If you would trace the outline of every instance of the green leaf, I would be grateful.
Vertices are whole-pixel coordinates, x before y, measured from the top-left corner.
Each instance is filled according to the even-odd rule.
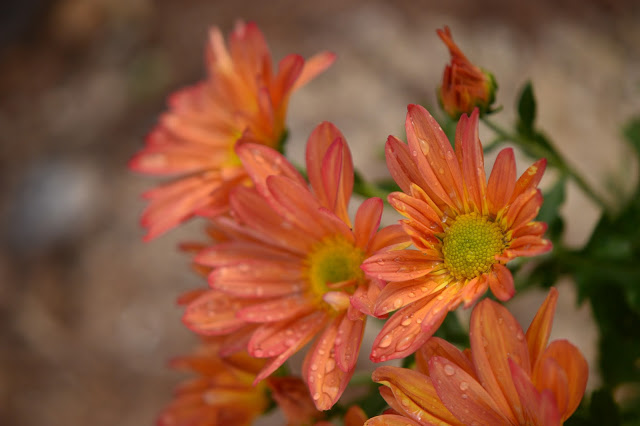
[[[559,209],[563,204],[565,200],[565,189],[566,179],[563,177],[556,182],[552,188],[544,193],[544,200],[536,220],[546,223],[549,227],[547,232],[549,237],[555,244],[560,238],[564,229],[564,222],[559,213]]]
[[[635,117],[630,120],[624,125],[623,130],[623,134],[625,138],[631,145],[634,149],[640,158],[640,117]]]
[[[518,102],[518,127],[521,133],[532,134],[533,132],[536,115],[536,103],[531,82],[527,82],[521,91]]]

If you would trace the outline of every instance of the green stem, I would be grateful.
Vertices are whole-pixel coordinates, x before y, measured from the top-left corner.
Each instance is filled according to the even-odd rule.
[[[548,149],[521,135],[516,133],[510,133],[498,125],[487,118],[483,116],[482,120],[487,126],[495,132],[498,137],[497,140],[509,140],[518,144],[535,157],[547,158],[549,164],[557,168],[560,172],[569,177],[599,206],[606,212],[608,209],[608,205],[594,190],[579,173],[571,166],[567,162],[558,151],[551,147]]]
[[[382,199],[386,204],[387,201],[387,196],[391,193],[383,189],[373,183],[367,182],[358,171],[354,171],[354,181],[353,192],[367,198],[374,197],[378,197]]]

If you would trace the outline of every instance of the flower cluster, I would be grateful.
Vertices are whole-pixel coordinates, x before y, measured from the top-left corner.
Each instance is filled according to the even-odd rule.
[[[577,349],[564,340],[547,345],[557,294],[553,289],[525,336],[505,307],[486,299],[476,305],[471,320],[471,352],[463,352],[444,340],[432,337],[450,311],[475,304],[489,289],[500,302],[515,295],[514,279],[506,264],[515,258],[543,254],[552,248],[544,236],[546,224],[534,221],[543,201],[538,187],[547,162],[539,159],[517,178],[513,149],[501,150],[487,180],[481,142],[478,135],[479,117],[492,103],[496,84],[463,56],[447,29],[437,32],[452,52],[452,65],[447,67],[439,96],[446,112],[458,118],[454,149],[432,114],[419,105],[409,105],[405,124],[408,144],[390,135],[386,145],[387,166],[400,191],[388,194],[388,203],[406,219],[380,229],[384,203],[381,198],[351,199],[355,188],[352,155],[344,135],[331,122],[320,123],[308,137],[304,175],[281,152],[289,94],[329,67],[335,56],[325,52],[306,62],[298,55],[285,56],[274,75],[270,55],[257,25],[238,23],[226,48],[219,30],[212,30],[206,59],[210,76],[203,82],[174,94],[168,111],[148,137],[146,146],[131,160],[131,168],[142,173],[177,176],[174,181],[144,194],[151,201],[142,218],[150,240],[197,214],[209,222],[207,242],[182,246],[194,254],[194,268],[207,278],[208,286],[180,296],[184,324],[207,342],[196,354],[178,359],[173,365],[196,371],[200,377],[177,388],[175,399],[160,418],[159,425],[247,424],[267,410],[271,399],[282,409],[290,424],[329,424],[325,413],[339,401],[356,370],[368,317],[387,319],[371,347],[362,348],[374,362],[417,355],[417,371],[382,366],[373,375],[392,411],[367,424],[559,424],[576,409],[586,386],[587,365]],[[288,376],[287,360],[303,349],[302,378]],[[345,425],[362,425],[368,418],[358,406],[343,412]]]

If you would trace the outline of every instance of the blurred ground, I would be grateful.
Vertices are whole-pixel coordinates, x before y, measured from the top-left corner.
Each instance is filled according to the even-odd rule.
[[[233,2],[148,0],[12,0],[0,5],[0,220],[0,424],[11,426],[113,425],[132,426],[151,424],[180,375],[165,370],[166,359],[191,350],[194,339],[179,323],[180,312],[172,302],[181,291],[204,284],[188,270],[186,259],[175,252],[175,243],[201,235],[198,223],[145,245],[136,220],[143,206],[138,195],[155,182],[127,172],[126,164],[161,111],[168,93],[203,76],[202,53],[208,26],[220,25],[226,33],[238,17],[259,22],[277,59],[292,51],[308,56],[324,48],[336,51],[339,59],[332,69],[294,96],[289,113],[291,156],[300,160],[309,131],[323,119],[335,122],[351,143],[357,167],[370,177],[386,176],[379,152],[388,133],[401,136],[406,104],[416,101],[435,105],[434,92],[448,55],[434,31],[446,24],[452,28],[455,39],[474,62],[493,71],[500,85],[498,100],[507,110],[496,119],[507,124],[513,119],[512,106],[519,86],[532,78],[539,100],[539,122],[587,179],[614,202],[617,192],[627,193],[636,165],[630,164],[619,135],[620,124],[640,110],[640,5],[632,0],[514,2],[495,0],[482,3],[469,1],[326,1],[318,2],[239,0]],[[595,336],[586,307],[575,312],[571,286],[564,283],[554,336],[566,336],[578,344],[593,364]],[[570,244],[584,243],[598,212],[577,190],[571,191],[565,209]],[[544,294],[517,297],[513,304],[526,327]],[[530,161],[520,158],[519,171]]]

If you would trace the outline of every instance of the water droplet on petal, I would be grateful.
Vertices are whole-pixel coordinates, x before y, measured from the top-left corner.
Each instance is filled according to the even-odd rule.
[[[381,265],[381,266],[385,264],[385,261],[383,259],[379,259],[375,262],[380,265]]]
[[[467,382],[463,381],[462,381],[459,386],[459,387],[461,391],[465,391],[469,388],[469,384]]]
[[[318,367],[317,366],[316,364],[312,364],[310,368],[312,371],[316,371]]]
[[[416,157],[417,157],[417,153],[418,154],[416,150],[413,150],[412,153],[413,156]]]
[[[524,335],[522,331],[518,331],[516,335],[517,340],[522,341],[524,340]]]
[[[396,347],[397,352],[398,351],[402,351],[408,348],[415,340],[416,335],[411,335],[403,337],[397,344]]]
[[[253,355],[257,357],[261,357],[263,354],[264,353],[263,350],[259,349],[255,349],[253,352]]]
[[[407,317],[407,318],[404,319],[401,323],[402,326],[406,326],[410,325],[412,321],[411,320],[411,319]]]
[[[336,364],[334,360],[333,359],[329,359],[326,361],[325,368],[325,373],[329,373],[334,370]]]
[[[468,397],[468,395],[463,393],[461,396],[463,399],[467,399]]]
[[[388,334],[383,337],[378,346],[381,348],[385,348],[389,346],[390,346],[392,340],[392,336]]]
[[[313,395],[313,399],[317,401],[318,400],[319,400],[321,395],[319,395],[321,394],[317,392]]]
[[[444,372],[447,376],[451,376],[455,374],[455,370],[452,365],[446,364],[444,368]]]
[[[401,298],[396,298],[394,302],[394,308],[398,308],[401,307],[403,302]]]

